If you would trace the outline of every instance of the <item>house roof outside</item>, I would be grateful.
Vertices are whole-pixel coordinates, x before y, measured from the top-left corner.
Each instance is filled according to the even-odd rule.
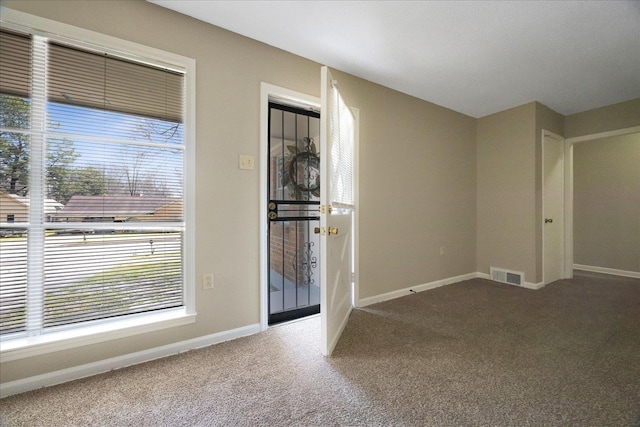
[[[82,196],[76,195],[71,198],[60,212],[55,216],[60,218],[69,217],[130,217],[152,215],[158,210],[169,205],[181,201],[177,199],[164,197],[147,197],[141,196],[137,197],[127,196]]]
[[[50,215],[54,214],[63,209],[64,205],[56,200],[48,198],[44,198],[44,211],[45,215]],[[0,191],[0,197],[4,197],[14,201],[24,206],[25,209],[28,209],[30,205],[30,198],[26,196],[19,196],[14,194],[10,194]]]

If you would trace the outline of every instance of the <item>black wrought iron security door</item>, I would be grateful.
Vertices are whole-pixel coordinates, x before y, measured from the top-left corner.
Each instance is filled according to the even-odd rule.
[[[320,238],[313,230],[319,226],[320,186],[320,166],[319,147],[320,113],[275,103],[269,103],[269,150],[268,190],[269,250],[269,324],[290,320],[320,312]]]

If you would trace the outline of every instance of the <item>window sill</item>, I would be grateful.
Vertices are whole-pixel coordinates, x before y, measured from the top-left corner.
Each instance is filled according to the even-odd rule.
[[[173,327],[194,323],[196,318],[196,313],[187,313],[185,308],[161,313],[146,314],[116,321],[105,322],[101,324],[49,333],[37,336],[10,339],[0,343],[0,362],[7,362],[69,349],[160,330]]]

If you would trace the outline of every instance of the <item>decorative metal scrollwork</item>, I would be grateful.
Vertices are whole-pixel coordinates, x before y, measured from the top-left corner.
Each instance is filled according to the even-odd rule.
[[[316,197],[320,197],[320,158],[313,138],[305,137],[302,140],[303,148],[299,149],[297,145],[287,145],[290,156],[285,165],[284,184],[292,191],[296,198],[307,197],[309,193]]]
[[[317,258],[314,254],[313,247],[316,244],[313,242],[304,242],[304,257],[302,263],[303,270],[304,276],[304,285],[309,286],[315,284],[315,279],[313,279],[313,273],[317,266]]]

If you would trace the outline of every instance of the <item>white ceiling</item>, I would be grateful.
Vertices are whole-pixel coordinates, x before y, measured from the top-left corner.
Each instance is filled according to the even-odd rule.
[[[565,115],[640,97],[640,1],[225,1],[186,0],[148,0],[154,3],[374,82],[474,117],[480,117],[536,100]]]

